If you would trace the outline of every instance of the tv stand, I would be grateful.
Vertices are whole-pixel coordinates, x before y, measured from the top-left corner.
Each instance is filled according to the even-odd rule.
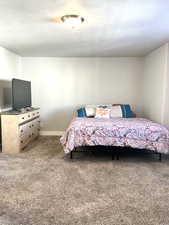
[[[11,111],[6,112],[1,115],[2,138],[2,152],[9,153],[18,153],[22,151],[28,144],[36,138],[38,137],[40,129],[40,110],[38,109],[32,109],[31,111],[21,112],[11,110]]]

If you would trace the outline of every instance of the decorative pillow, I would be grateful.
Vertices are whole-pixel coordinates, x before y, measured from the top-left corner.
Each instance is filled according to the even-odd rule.
[[[125,105],[121,105],[121,107],[122,113],[124,118],[132,118],[136,116],[134,115],[129,104],[123,104]]]
[[[132,118],[135,117],[134,113],[133,113],[129,104],[123,104],[119,105],[113,106],[112,107],[110,115],[111,118],[118,117],[128,118]]]
[[[85,108],[81,108],[77,110],[78,117],[87,117]]]
[[[87,117],[94,117],[96,112],[96,107],[92,107],[89,106],[85,107],[85,109]]]
[[[110,115],[111,118],[115,118],[120,117],[118,118],[123,117],[122,110],[120,105],[116,106],[112,106],[111,110]]]
[[[95,117],[96,113],[96,109],[97,107],[102,108],[110,108],[111,106],[111,104],[107,105],[103,104],[98,104],[100,105],[86,105],[85,108],[87,117]]]
[[[95,118],[110,118],[110,113],[111,109],[107,108],[103,108],[97,107],[96,109],[96,113]]]

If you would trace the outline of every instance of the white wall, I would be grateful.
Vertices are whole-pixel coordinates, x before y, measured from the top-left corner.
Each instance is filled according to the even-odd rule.
[[[7,108],[11,107],[11,79],[16,76],[20,73],[20,57],[17,55],[13,53],[2,47],[0,47],[0,111],[7,109]]]
[[[144,58],[82,58],[22,58],[15,54],[1,47],[0,48],[0,110],[10,107],[11,78],[15,77],[32,81],[33,105],[41,108],[43,131],[60,131],[65,130],[73,116],[73,112],[78,105],[86,104],[109,103],[128,103],[132,105],[137,114],[163,124],[169,128],[169,45],[167,44],[152,52]]]
[[[164,95],[163,102],[163,109],[162,122],[168,129],[169,127],[169,44],[166,44],[165,47],[165,56],[166,60],[165,65],[165,71],[164,86],[163,91]]]
[[[155,50],[145,57],[144,71],[143,82],[143,109],[145,117],[154,121],[157,122],[165,124],[164,119],[164,114],[166,110],[165,107],[166,84],[167,62],[167,54],[168,44],[167,44]]]
[[[39,106],[41,110],[43,130],[48,131],[64,131],[72,118],[74,109],[79,105],[83,104],[106,103],[127,103],[132,104],[137,113],[141,113],[141,109],[140,98],[143,62],[143,58],[22,58],[22,72],[23,76],[20,78],[32,81],[33,106]]]

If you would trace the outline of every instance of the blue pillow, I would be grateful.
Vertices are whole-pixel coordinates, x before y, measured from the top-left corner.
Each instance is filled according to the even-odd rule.
[[[108,108],[108,106],[106,105],[99,105],[98,108]]]
[[[134,115],[129,104],[123,104],[125,105],[121,105],[122,112],[123,118],[132,118],[136,116]]]
[[[78,117],[87,117],[86,111],[85,108],[81,108],[77,110]]]

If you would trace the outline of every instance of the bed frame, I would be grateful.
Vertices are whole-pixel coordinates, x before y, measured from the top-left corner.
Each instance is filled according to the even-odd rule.
[[[110,149],[108,150],[102,150],[102,152],[111,152],[112,160],[119,160],[120,156],[120,150]],[[94,151],[92,150],[77,150],[77,148],[74,149],[74,150],[70,152],[70,159],[73,159],[73,153],[84,152],[90,152],[94,153]],[[154,154],[158,155],[158,159],[161,163],[162,159],[162,153],[160,153],[153,151],[145,149],[148,154]]]

